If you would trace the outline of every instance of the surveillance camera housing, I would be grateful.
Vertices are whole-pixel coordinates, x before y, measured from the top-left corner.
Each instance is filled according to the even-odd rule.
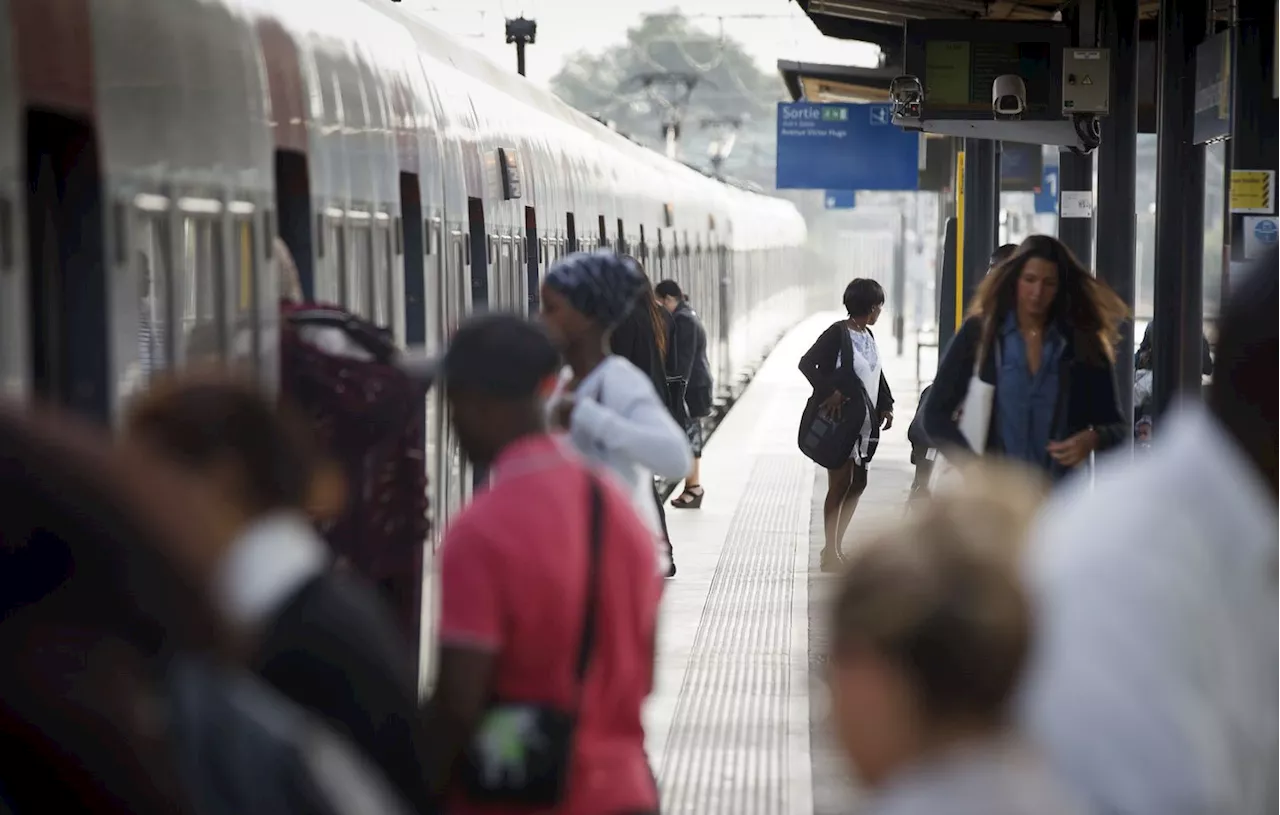
[[[1027,107],[1026,94],[1026,87],[1024,81],[1017,75],[1006,74],[997,77],[993,83],[992,94],[993,113],[997,119],[1016,119],[1021,117]]]
[[[905,75],[894,78],[890,84],[889,93],[892,106],[892,115],[899,118],[916,119],[921,118],[921,110],[924,93],[920,80],[916,76]]]

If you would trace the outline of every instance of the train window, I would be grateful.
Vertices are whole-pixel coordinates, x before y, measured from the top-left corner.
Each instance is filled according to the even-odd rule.
[[[349,226],[347,261],[345,279],[344,305],[352,312],[368,319],[373,319],[373,254],[374,238],[371,226],[367,223],[353,222]]]
[[[257,355],[257,322],[253,319],[254,295],[258,274],[256,242],[253,218],[237,218],[232,221],[233,235],[233,273],[228,282],[227,293],[227,311],[232,329],[228,352],[229,357],[236,359],[254,359]]]
[[[222,261],[222,244],[219,233],[220,222],[217,218],[188,216],[183,218],[183,260],[178,302],[182,303],[180,316],[182,332],[181,359],[190,360],[222,356],[224,351],[224,331],[219,317],[221,310],[218,303],[219,271],[225,267]]]
[[[391,325],[392,306],[391,302],[392,290],[392,238],[388,223],[380,220],[376,225],[374,239],[372,243],[372,255],[369,279],[372,302],[371,315],[374,322],[381,327]]]
[[[343,270],[346,263],[345,237],[344,226],[339,216],[327,215],[321,220],[321,228],[318,233],[322,238],[319,245],[326,250],[321,253],[314,280],[315,299],[321,302],[342,303]]]
[[[143,382],[171,365],[169,327],[169,253],[165,236],[167,224],[166,216],[161,213],[139,213],[137,220],[135,268],[140,294],[138,333],[138,378]]]

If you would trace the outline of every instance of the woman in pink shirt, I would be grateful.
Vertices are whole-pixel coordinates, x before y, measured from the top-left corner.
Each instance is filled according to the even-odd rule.
[[[558,372],[558,355],[543,329],[510,315],[489,314],[460,327],[443,361],[442,373],[458,437],[469,458],[492,473],[489,484],[458,517],[445,536],[441,558],[442,593],[437,684],[429,711],[437,751],[428,769],[451,814],[646,815],[657,811],[658,795],[645,755],[641,708],[652,687],[655,626],[661,587],[652,535],[613,480],[595,475],[568,444],[547,434],[542,396]]]

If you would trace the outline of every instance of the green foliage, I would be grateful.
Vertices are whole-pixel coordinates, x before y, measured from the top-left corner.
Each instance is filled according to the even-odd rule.
[[[551,82],[552,90],[573,107],[602,119],[615,122],[618,130],[649,146],[662,149],[662,125],[671,104],[678,104],[684,94],[680,88],[658,85],[645,89],[642,78],[660,73],[696,74],[698,82],[682,109],[681,158],[701,167],[709,167],[707,148],[717,130],[703,127],[703,120],[742,116],[736,145],[724,167],[725,173],[772,188],[776,145],[776,103],[787,96],[780,76],[764,72],[738,43],[694,25],[677,10],[645,16],[627,32],[626,40],[597,53],[580,52],[569,58]]]

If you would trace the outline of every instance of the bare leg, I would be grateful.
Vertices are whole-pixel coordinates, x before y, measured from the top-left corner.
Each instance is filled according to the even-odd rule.
[[[854,464],[851,468],[849,488],[845,493],[840,505],[837,521],[837,550],[840,551],[845,539],[847,531],[859,501],[867,486],[867,468]]]
[[[844,498],[851,488],[854,463],[849,461],[837,469],[828,470],[828,488],[824,503],[824,530],[825,536],[823,552],[827,557],[839,552],[839,518]]]

